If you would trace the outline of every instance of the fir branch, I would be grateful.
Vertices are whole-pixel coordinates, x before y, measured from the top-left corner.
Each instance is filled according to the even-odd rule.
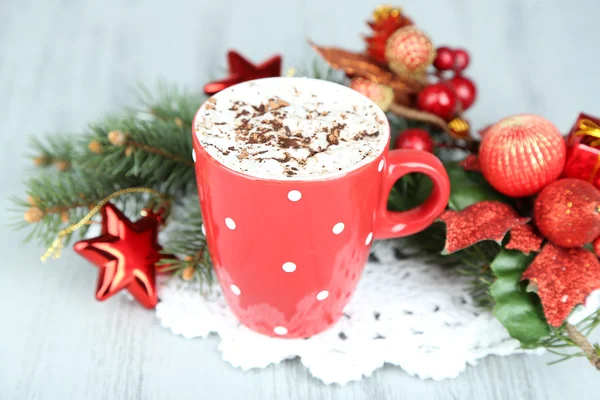
[[[556,364],[575,357],[586,357],[597,368],[599,368],[600,352],[600,345],[596,344],[592,345],[586,337],[600,324],[600,309],[581,320],[578,324],[573,325],[566,323],[558,328],[552,328],[551,333],[549,337],[531,346],[523,346],[526,348],[532,348],[541,347],[545,348],[551,353],[559,357],[558,359],[551,362],[550,364]],[[564,350],[575,347],[579,348],[582,351],[568,352]]]
[[[63,172],[71,168],[72,162],[77,156],[72,135],[66,135],[61,135],[51,136],[41,140],[34,137],[30,139],[30,147],[32,150],[31,158],[35,166],[43,168],[54,166],[59,172]]]
[[[192,93],[179,89],[175,86],[168,85],[164,83],[159,83],[154,94],[145,86],[140,84],[137,89],[137,98],[139,102],[143,107],[139,112],[148,114],[164,121],[173,121],[177,126],[191,128],[194,115],[205,99],[204,94]]]
[[[212,267],[203,230],[202,216],[200,211],[198,197],[196,196],[190,196],[183,200],[180,205],[175,208],[171,217],[169,226],[165,230],[166,241],[163,247],[165,254],[175,255],[179,258],[175,260],[168,257],[163,258],[160,263],[177,274],[182,276],[185,280],[189,280],[196,276],[202,283],[212,283],[214,278],[212,271]]]
[[[79,221],[93,205],[110,194],[122,188],[136,186],[137,181],[130,178],[112,179],[108,180],[84,170],[80,169],[73,169],[59,174],[42,174],[27,181],[25,185],[28,199],[24,200],[16,198],[12,199],[15,206],[14,210],[24,217],[19,216],[13,220],[12,225],[16,229],[32,228],[25,240],[36,240],[46,247],[52,243],[60,230],[72,223]],[[121,208],[131,215],[130,208],[140,210],[145,196],[132,195],[117,201]],[[82,228],[76,235],[81,238],[90,226]],[[65,239],[67,243],[71,239],[71,235]]]
[[[162,192],[173,195],[184,194],[195,191],[195,177],[192,156],[192,134],[189,126],[180,126],[172,120],[155,119],[151,120],[140,120],[136,115],[127,115],[121,118],[110,118],[91,127],[92,132],[84,137],[89,148],[79,160],[79,165],[83,168],[91,170],[102,171],[105,176],[115,178],[122,176],[135,177],[144,182],[144,186],[157,188]],[[113,140],[115,134],[123,136],[119,141]],[[93,149],[90,144],[94,145]]]
[[[161,84],[155,97],[145,87],[140,87],[139,96],[142,108],[150,113],[131,109],[118,116],[109,117],[91,127],[88,132],[76,137],[68,134],[56,134],[42,140],[32,139],[31,147],[35,164],[43,167],[55,165],[60,173],[45,170],[36,177],[26,182],[27,200],[13,199],[15,206],[14,211],[22,214],[14,217],[12,226],[18,228],[31,228],[27,240],[36,239],[46,246],[50,244],[62,228],[81,219],[94,204],[117,190],[135,186],[148,187],[175,197],[197,192],[192,159],[191,123],[195,112],[202,102],[202,96],[187,93]],[[137,215],[145,203],[145,195],[127,195],[114,202],[128,215]],[[77,234],[82,236],[87,232],[84,227]]]

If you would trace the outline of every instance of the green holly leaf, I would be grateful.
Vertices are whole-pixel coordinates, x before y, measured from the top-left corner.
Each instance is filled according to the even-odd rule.
[[[492,263],[491,268],[497,279],[490,288],[490,292],[496,303],[493,312],[496,317],[507,329],[512,337],[520,341],[523,346],[533,346],[551,333],[545,318],[538,297],[526,291],[526,285],[521,282],[521,276],[533,260],[534,255],[526,255],[519,251],[501,250]]]
[[[450,178],[451,190],[448,207],[453,210],[460,211],[476,203],[487,200],[494,200],[509,203],[509,199],[495,190],[484,180],[480,173],[469,172],[465,171],[459,164],[454,162],[444,164]]]

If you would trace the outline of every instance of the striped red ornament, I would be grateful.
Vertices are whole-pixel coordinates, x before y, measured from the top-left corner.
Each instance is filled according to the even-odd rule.
[[[537,193],[560,176],[564,168],[566,156],[566,144],[559,131],[551,122],[539,116],[530,114],[523,114],[506,118],[491,126],[482,141],[479,152],[479,159],[482,172],[488,182],[496,189],[506,195],[513,197],[520,197],[529,196]]]

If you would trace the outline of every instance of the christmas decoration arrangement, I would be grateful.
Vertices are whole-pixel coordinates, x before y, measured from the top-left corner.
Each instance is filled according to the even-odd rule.
[[[528,114],[509,116],[476,132],[464,115],[477,99],[476,84],[464,74],[470,62],[470,54],[462,48],[436,45],[400,8],[385,6],[377,8],[368,24],[371,31],[361,52],[309,43],[330,69],[317,67],[303,75],[342,83],[374,101],[386,113],[393,132],[391,147],[436,154],[443,162],[451,183],[447,210],[428,229],[388,246],[403,258],[405,253],[467,287],[472,314],[489,315],[490,321],[501,324],[522,350],[547,349],[562,359],[581,355],[600,371],[600,345],[591,343],[586,337],[600,322],[600,309],[579,318],[572,317],[591,294],[600,289],[600,119],[581,113],[566,137],[547,118]],[[185,285],[210,299],[216,284],[198,200],[191,130],[195,112],[209,97],[239,82],[282,75],[280,55],[256,65],[233,50],[227,54],[229,77],[204,85],[204,94],[183,92],[161,85],[155,93],[140,87],[140,106],[92,124],[81,135],[57,134],[32,142],[33,162],[39,170],[26,184],[26,195],[14,201],[18,209],[16,227],[29,229],[29,237],[48,249],[43,258],[57,257],[64,246],[72,243],[75,251],[99,269],[96,298],[102,301],[126,289],[143,307],[158,308],[164,314],[176,288]],[[431,194],[433,183],[426,175],[410,174],[400,179],[391,189],[387,209],[401,212],[418,206]],[[376,260],[370,261],[366,274],[395,274],[403,268],[377,270]],[[330,330],[316,337],[336,334],[341,341],[349,340],[347,332]],[[163,297],[157,282],[166,281]],[[310,364],[310,355],[298,349],[293,355],[304,354]],[[422,314],[431,319],[440,318],[433,312]],[[410,369],[407,359],[397,364]],[[375,245],[373,258],[381,258]],[[357,297],[368,291],[359,287]]]

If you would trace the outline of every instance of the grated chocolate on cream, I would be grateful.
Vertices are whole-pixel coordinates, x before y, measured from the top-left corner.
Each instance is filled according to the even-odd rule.
[[[387,144],[389,136],[387,119],[381,109],[371,101],[352,89],[330,82],[306,78],[269,78],[239,84],[222,91],[207,100],[197,114],[195,130],[201,144],[210,155],[222,164],[236,171],[259,178],[284,180],[303,179],[317,179],[335,176],[355,169],[372,161],[379,156]]]

